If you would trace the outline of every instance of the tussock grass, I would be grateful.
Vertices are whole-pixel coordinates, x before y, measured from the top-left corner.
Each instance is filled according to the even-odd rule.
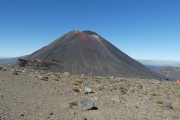
[[[19,70],[16,70],[16,72],[21,73],[23,71]]]
[[[96,83],[101,83],[100,79],[95,79]]]
[[[11,68],[15,68],[15,66],[10,66]]]
[[[180,94],[176,94],[175,96],[180,98]]]
[[[97,83],[101,83],[100,78],[93,77],[93,81],[95,81]]]
[[[72,78],[76,79],[78,76],[74,74],[70,75],[72,76]]]
[[[81,84],[85,81],[83,79],[79,79],[74,82],[76,82],[80,84]]]
[[[149,95],[155,96],[159,96],[155,93],[153,93]]]
[[[36,70],[30,69],[29,72],[34,72]]]
[[[75,82],[69,82],[70,84],[75,85],[79,85],[81,83]]]
[[[84,79],[84,77],[80,76],[79,75],[78,79]]]
[[[76,92],[80,92],[80,89],[78,88],[73,88],[73,91]]]
[[[109,82],[112,83],[110,84],[115,83],[119,81],[113,80]]]
[[[45,74],[45,72],[43,71],[41,71],[40,74]]]
[[[120,79],[121,82],[127,81],[127,79]]]
[[[47,81],[49,80],[46,78],[40,78],[40,80]]]
[[[173,109],[175,108],[171,105],[166,105],[162,103],[164,102],[158,101],[157,100],[157,104],[162,107],[171,108],[169,109]]]
[[[178,119],[176,120],[180,119],[180,117],[178,116],[173,116],[173,119]]]
[[[141,89],[144,87],[141,85],[139,85],[138,88]]]
[[[117,90],[119,90],[115,87],[112,89]]]
[[[67,103],[73,106],[77,106],[77,101],[71,101],[73,102]]]
[[[61,81],[57,78],[53,78],[53,80],[57,81]]]
[[[162,105],[164,104],[160,101],[157,101],[157,104]]]
[[[57,77],[60,77],[60,74],[58,73],[53,73],[51,74]]]
[[[161,87],[159,86],[157,86],[157,90],[161,89]]]
[[[120,92],[122,92],[124,94],[126,94],[126,90],[122,87],[120,88]]]
[[[163,107],[167,107],[171,109],[173,109],[175,108],[171,105],[167,105]]]

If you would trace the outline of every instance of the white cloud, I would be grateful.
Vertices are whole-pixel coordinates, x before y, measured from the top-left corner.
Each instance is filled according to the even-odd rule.
[[[158,66],[173,66],[180,67],[180,61],[176,61],[166,60],[136,60],[139,61],[141,63],[145,65]]]

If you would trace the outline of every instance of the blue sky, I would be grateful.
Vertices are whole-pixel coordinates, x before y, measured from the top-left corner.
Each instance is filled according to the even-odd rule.
[[[64,34],[72,30],[90,30],[97,33],[113,44],[122,51],[124,52],[134,59],[147,59],[170,60],[180,60],[179,50],[180,44],[180,0],[110,0],[60,0],[0,0],[0,49],[0,57],[15,57],[30,54],[48,44]]]

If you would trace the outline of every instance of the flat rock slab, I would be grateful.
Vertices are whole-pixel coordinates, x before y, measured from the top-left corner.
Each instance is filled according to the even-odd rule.
[[[78,102],[78,104],[83,110],[87,110],[90,109],[94,107],[94,105],[93,101],[90,100],[86,98],[82,98],[84,99],[80,99]]]

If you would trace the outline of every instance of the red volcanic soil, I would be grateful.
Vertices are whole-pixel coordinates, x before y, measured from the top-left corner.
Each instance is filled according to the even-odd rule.
[[[92,39],[92,36],[89,35],[85,33],[79,32],[78,35],[81,41],[82,40],[87,40],[85,39],[89,40]]]

